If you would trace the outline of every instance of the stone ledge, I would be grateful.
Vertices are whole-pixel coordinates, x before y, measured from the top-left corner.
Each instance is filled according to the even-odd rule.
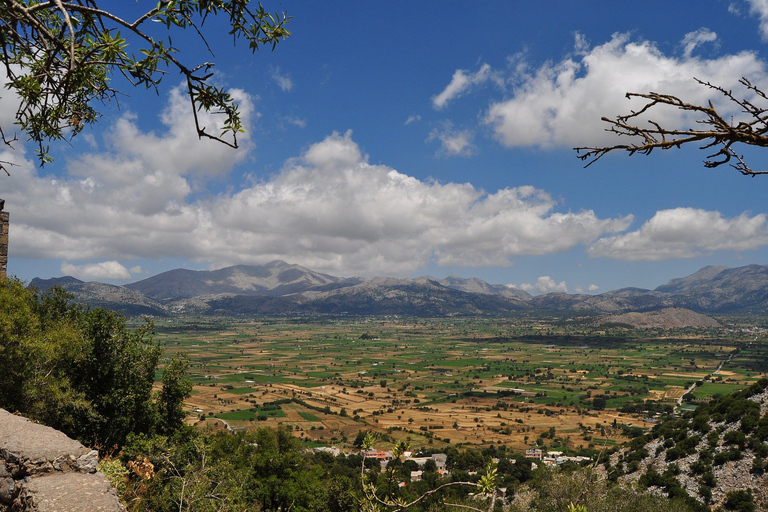
[[[102,474],[96,473],[99,454],[55,429],[34,423],[27,419],[0,409],[0,512],[40,512],[59,511],[64,512],[84,510],[119,512],[124,510],[113,488]]]
[[[95,472],[98,461],[97,451],[87,449],[79,442],[52,428],[34,423],[24,417],[13,415],[0,408],[0,458],[5,460],[14,478],[56,471],[68,471]]]
[[[69,473],[59,473],[31,479],[22,488],[14,503],[14,510],[45,512],[78,512],[86,510],[90,512],[114,512],[122,510],[115,491],[103,475],[97,474]]]

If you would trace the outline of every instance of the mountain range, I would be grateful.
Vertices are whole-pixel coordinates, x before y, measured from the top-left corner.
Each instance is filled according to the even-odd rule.
[[[76,301],[89,305],[110,308],[132,315],[212,314],[219,315],[401,315],[431,317],[462,315],[492,315],[543,312],[572,312],[582,314],[617,314],[650,311],[665,308],[684,308],[706,314],[763,314],[768,312],[768,266],[752,265],[735,268],[708,266],[687,277],[675,279],[655,289],[625,288],[596,295],[555,293],[533,296],[524,291],[503,285],[493,285],[476,278],[449,277],[440,279],[429,276],[410,278],[375,277],[371,278],[344,278],[316,272],[301,266],[280,261],[274,261],[265,265],[254,266],[240,265],[209,271],[176,269],[124,286],[82,281],[72,277],[32,280],[29,285],[44,291],[56,284],[73,294]]]

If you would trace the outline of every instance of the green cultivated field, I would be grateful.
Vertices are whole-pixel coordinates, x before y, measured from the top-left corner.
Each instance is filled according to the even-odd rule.
[[[694,406],[714,395],[735,391],[758,379],[768,367],[768,346],[764,334],[746,333],[729,318],[729,329],[632,330],[595,328],[580,319],[401,319],[379,318],[338,319],[204,318],[156,319],[156,332],[168,356],[183,352],[190,358],[195,391],[189,401],[190,419],[206,417],[202,425],[214,425],[217,416],[234,426],[251,426],[257,420],[290,425],[298,435],[312,441],[345,442],[364,429],[389,433],[393,439],[409,436],[413,444],[498,443],[523,446],[542,439],[549,445],[585,446],[603,438],[604,425],[649,426],[642,420],[658,411],[671,410],[688,387],[701,381],[686,406]]]

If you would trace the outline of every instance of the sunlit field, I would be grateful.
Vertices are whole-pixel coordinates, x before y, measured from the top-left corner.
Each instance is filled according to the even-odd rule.
[[[649,428],[656,413],[671,410],[688,387],[699,384],[681,405],[691,409],[714,395],[732,392],[757,380],[768,367],[768,347],[764,336],[740,328],[666,331],[658,330],[598,329],[578,319],[521,320],[517,319],[286,319],[185,318],[155,320],[157,335],[168,356],[183,352],[189,357],[195,388],[188,403],[188,422],[207,428],[274,426],[290,426],[298,436],[312,443],[351,443],[361,429],[389,433],[391,441],[408,438],[413,446],[456,444],[503,444],[519,450],[537,441],[548,448],[587,448],[624,441],[631,427]]]

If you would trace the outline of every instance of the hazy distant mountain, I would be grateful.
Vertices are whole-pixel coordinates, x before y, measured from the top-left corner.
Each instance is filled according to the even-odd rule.
[[[474,293],[494,295],[498,294],[507,297],[530,298],[530,294],[524,291],[503,285],[491,285],[481,279],[475,278],[470,278],[466,279],[455,276],[450,276],[443,279],[432,278],[431,275],[421,279],[429,279],[437,282],[446,287],[470,293]]]
[[[313,289],[326,289],[342,283],[356,284],[360,280],[349,280],[315,272],[298,265],[293,265],[280,261],[274,261],[268,264],[259,266],[238,265],[213,271],[197,271],[181,269],[172,270],[126,286],[126,288],[137,291],[157,301],[166,302],[205,295],[228,294],[266,296],[278,296],[301,292]]]
[[[85,282],[70,276],[66,276],[62,277],[46,279],[35,278],[30,282],[30,286],[42,291],[44,291],[54,286],[58,286],[64,288],[69,288],[84,284]]]
[[[768,313],[768,266],[752,265],[736,268],[709,266],[685,278],[675,279],[653,290],[626,288],[597,295],[553,293],[533,297],[526,292],[501,285],[493,285],[477,278],[468,279],[452,276],[443,279],[426,276],[410,279],[386,277],[366,278],[340,278],[276,260],[265,265],[255,266],[240,265],[213,271],[172,270],[123,287],[96,283],[86,283],[71,277],[32,281],[31,285],[44,289],[57,284],[75,294],[76,300],[90,305],[107,307],[131,314],[163,314],[194,313],[199,314],[306,315],[395,315],[432,316],[502,314],[530,311],[573,312],[584,314],[619,314],[635,311],[649,311],[664,308],[685,308],[701,313]]]
[[[768,311],[768,266],[750,265],[736,268],[713,266],[706,267],[685,278],[672,280],[668,283],[658,287],[656,291],[675,296],[677,300],[677,305],[695,310],[725,313],[735,312],[746,313],[763,313]]]
[[[36,278],[30,282],[30,286],[44,291],[54,286],[60,286],[74,295],[76,301],[94,307],[102,307],[119,311],[129,315],[149,315],[160,316],[168,314],[166,308],[161,304],[139,293],[122,286],[118,286],[97,282],[84,282],[72,277],[66,277],[44,280]]]
[[[725,270],[729,270],[729,267],[723,266],[707,266],[694,273],[686,277],[672,279],[669,283],[657,287],[656,291],[671,293],[680,293],[684,291],[689,290],[698,285],[705,283],[709,283]]]

